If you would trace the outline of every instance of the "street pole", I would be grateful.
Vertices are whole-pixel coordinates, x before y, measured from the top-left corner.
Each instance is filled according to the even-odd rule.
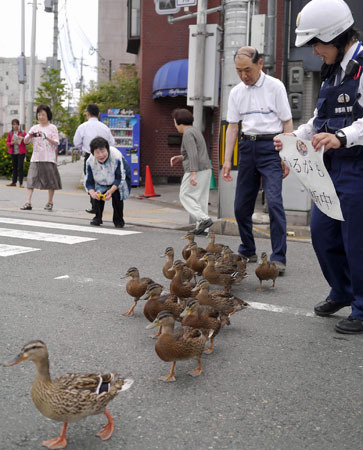
[[[205,12],[207,8],[207,4],[208,0],[198,0],[197,17],[197,22],[196,51],[195,70],[194,93],[194,103],[193,107],[194,123],[193,122],[194,127],[202,131],[203,123],[203,111],[204,89],[204,74],[205,52],[206,28],[206,16]]]
[[[274,74],[275,56],[275,31],[276,9],[276,0],[268,0],[267,23],[267,32],[266,53],[264,57],[264,66],[267,70],[267,73],[271,75]]]
[[[24,70],[26,70],[25,46],[25,0],[21,0],[21,55],[24,59]],[[23,131],[25,128],[25,79],[24,82],[20,84],[20,126]]]
[[[58,63],[57,65],[58,57],[58,0],[53,0],[53,11],[54,15],[53,36],[53,64],[54,68],[58,68]]]
[[[35,85],[35,57],[36,35],[36,20],[37,4],[37,0],[33,0],[32,11],[32,23],[31,46],[31,51],[30,70],[29,93],[28,107],[27,122],[27,130],[28,132],[33,123],[33,108]]]

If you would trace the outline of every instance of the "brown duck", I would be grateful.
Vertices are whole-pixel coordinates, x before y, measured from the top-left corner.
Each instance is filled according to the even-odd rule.
[[[229,324],[229,320],[226,320],[224,316],[230,317],[238,311],[242,310],[249,306],[248,303],[230,293],[223,290],[209,290],[209,282],[202,278],[197,284],[193,291],[196,295],[195,296],[198,300],[200,305],[207,305],[211,306],[222,314],[222,318]]]
[[[172,267],[174,262],[174,249],[171,247],[167,247],[164,253],[161,257],[167,257],[167,260],[162,269],[163,274],[166,278],[171,280],[174,276],[175,275],[175,271]],[[193,271],[188,267],[184,266],[182,274],[183,281],[190,281],[195,275]]]
[[[158,283],[153,283],[149,285],[145,294],[145,295],[141,298],[147,300],[144,307],[144,314],[147,319],[151,322],[155,320],[159,312],[166,310],[171,312],[175,320],[181,321],[180,315],[184,309],[184,304],[179,303],[177,296],[169,293],[161,295],[163,290],[163,286]],[[151,337],[156,338],[160,335],[161,329],[160,327],[157,334]]]
[[[189,232],[181,239],[186,239],[189,241],[188,242],[182,250],[182,255],[186,262],[189,257],[191,253],[190,246],[194,241],[195,243],[195,235],[193,232]],[[198,246],[197,251],[197,255],[200,259],[206,252],[206,250]]]
[[[215,336],[218,334],[221,328],[222,324],[220,313],[212,307],[208,305],[200,305],[198,300],[195,298],[190,298],[187,302],[185,309],[181,315],[182,319],[181,325],[204,330],[210,337],[210,347],[203,352],[206,353],[213,353],[213,345]]]
[[[224,247],[224,245],[220,243],[215,243],[215,233],[213,232],[209,232],[208,235],[210,241],[207,246],[206,249],[207,252],[211,252],[215,254],[217,254],[221,253]]]
[[[225,246],[222,252],[223,257],[223,261],[227,264],[229,264],[236,270],[240,272],[245,272],[247,268],[247,266],[248,258],[246,258],[239,254],[235,253],[227,246]]]
[[[173,278],[170,283],[170,290],[171,294],[176,295],[180,299],[184,299],[188,298],[192,296],[192,289],[195,286],[188,282],[183,282],[182,275],[184,264],[181,260],[176,260],[173,265],[173,268],[176,272]]]
[[[153,328],[158,326],[162,326],[162,332],[155,345],[155,350],[160,359],[167,362],[172,362],[170,373],[166,376],[159,377],[161,381],[168,382],[177,381],[174,374],[176,361],[192,359],[198,360],[198,366],[196,369],[189,371],[189,374],[194,377],[201,375],[202,371],[202,366],[201,357],[208,337],[200,330],[186,327],[179,327],[174,329],[175,322],[172,313],[168,311],[161,311],[158,315],[154,322],[145,328]]]
[[[207,254],[203,256],[202,260],[207,261],[207,265],[203,271],[202,276],[211,284],[224,286],[225,291],[229,291],[233,284],[237,284],[246,277],[246,273],[241,273],[237,271],[233,272],[230,268],[226,267],[215,267],[215,255],[211,253],[207,253]]]
[[[35,340],[24,345],[18,356],[12,361],[3,365],[12,366],[29,359],[36,364],[36,375],[32,387],[32,399],[37,409],[46,417],[64,423],[59,437],[42,442],[42,446],[52,449],[58,449],[67,447],[67,439],[66,430],[69,422],[76,422],[88,416],[104,413],[108,419],[108,423],[97,435],[103,440],[110,439],[114,429],[114,419],[106,408],[107,404],[121,391],[126,390],[133,384],[134,380],[121,378],[115,373],[108,373],[104,374],[96,373],[85,374],[77,373],[68,373],[52,379],[50,375],[48,351],[45,343],[39,340]]]
[[[198,247],[196,243],[192,242],[190,245],[191,254],[190,255],[186,262],[187,266],[191,269],[192,269],[194,273],[198,274],[199,276],[202,275],[203,270],[206,266],[206,262],[201,260],[199,256],[198,258],[197,251],[198,253]]]
[[[256,290],[262,291],[262,281],[267,280],[272,280],[273,282],[270,288],[275,288],[275,281],[279,274],[279,270],[276,266],[275,263],[269,261],[266,252],[261,253],[261,261],[262,261],[257,267],[255,271],[256,275],[260,281],[260,285],[258,289]]]
[[[129,316],[133,315],[134,308],[135,308],[138,301],[145,293],[148,285],[154,282],[152,279],[146,277],[140,278],[139,274],[139,270],[135,267],[130,267],[127,271],[125,275],[120,278],[123,279],[131,276],[131,280],[128,281],[126,285],[126,290],[128,294],[134,298],[134,303],[130,309],[122,315]]]

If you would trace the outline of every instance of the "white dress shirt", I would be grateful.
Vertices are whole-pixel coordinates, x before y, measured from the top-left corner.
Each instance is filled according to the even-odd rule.
[[[83,153],[90,153],[90,142],[96,137],[102,137],[107,140],[110,146],[114,146],[115,142],[114,138],[109,128],[95,117],[90,117],[87,122],[85,122],[78,127],[74,136],[73,142],[76,147],[80,148]]]
[[[242,81],[231,90],[228,103],[227,121],[230,123],[237,123],[242,119],[243,132],[248,135],[259,134],[277,134],[283,131],[283,122],[290,120],[292,116],[286,90],[284,84],[279,80],[266,74],[261,71],[258,81],[253,85],[249,86],[245,85]]]
[[[352,125],[342,128],[347,138],[347,143],[346,147],[351,147],[357,145],[363,145],[363,117],[353,122]],[[318,133],[313,124],[314,120],[317,116],[317,109],[314,110],[314,115],[307,123],[300,126],[294,132],[295,135],[301,139],[311,140],[314,134]],[[358,42],[351,46],[344,56],[340,64],[342,72],[341,79],[343,80],[345,74],[345,70],[349,61],[351,60],[358,45]],[[361,106],[363,106],[363,76],[361,76],[359,85],[358,92],[361,95],[358,101]],[[361,54],[363,49],[358,53]]]

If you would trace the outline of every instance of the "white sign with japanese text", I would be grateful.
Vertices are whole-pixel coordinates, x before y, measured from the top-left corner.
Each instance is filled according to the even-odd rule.
[[[178,7],[195,6],[197,5],[197,0],[176,0],[176,6]]]
[[[315,151],[310,141],[299,139],[294,136],[283,136],[279,136],[284,148],[280,152],[280,156],[283,161],[298,178],[308,191],[317,207],[326,215],[334,219],[344,221],[339,199],[336,193],[335,188],[327,170],[323,162],[323,150]]]

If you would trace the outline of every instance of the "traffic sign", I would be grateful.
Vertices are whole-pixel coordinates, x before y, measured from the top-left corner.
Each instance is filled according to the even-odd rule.
[[[196,6],[197,4],[197,0],[176,0],[176,6],[179,7],[183,7]]]
[[[156,13],[161,15],[166,14],[175,14],[179,12],[181,8],[176,6],[176,0],[154,0]]]

